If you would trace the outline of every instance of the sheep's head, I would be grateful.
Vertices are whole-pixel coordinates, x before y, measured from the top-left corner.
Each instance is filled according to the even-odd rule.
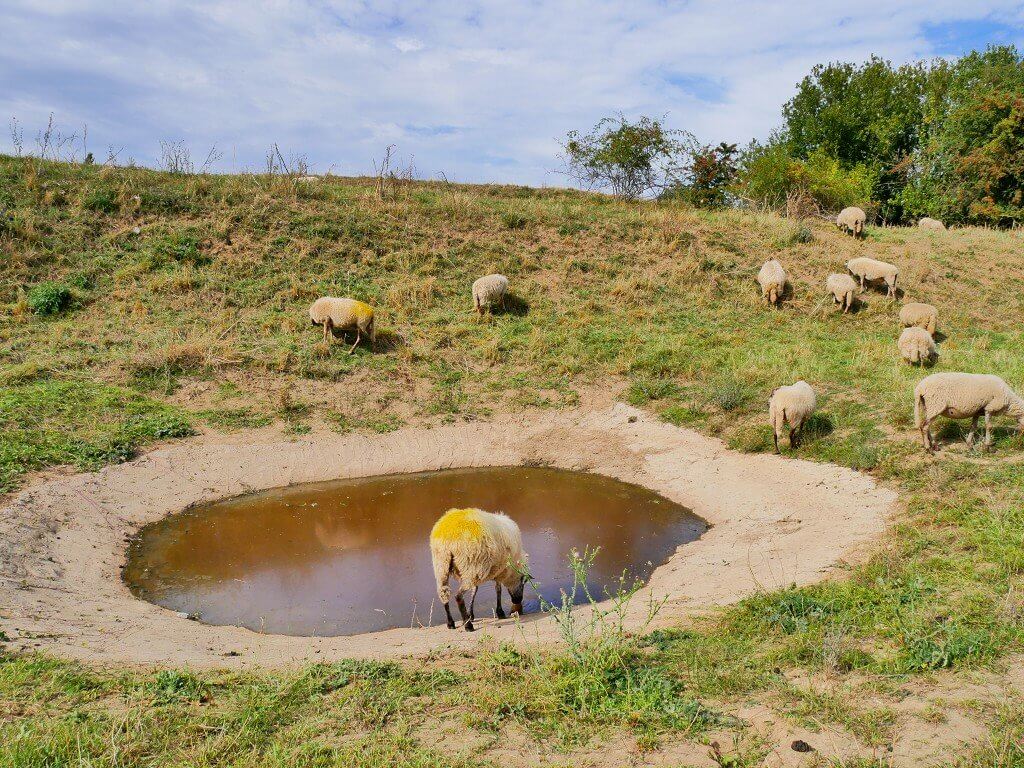
[[[512,604],[512,612],[522,615],[523,611],[522,603],[525,587],[529,574],[525,573],[519,575],[517,581],[510,585],[505,585],[507,586]]]

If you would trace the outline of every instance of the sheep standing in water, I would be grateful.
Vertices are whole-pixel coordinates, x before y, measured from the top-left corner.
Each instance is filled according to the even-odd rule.
[[[508,289],[509,281],[503,274],[491,274],[478,279],[472,284],[472,289],[475,311],[482,316],[485,308],[492,312],[494,305],[499,304],[504,311],[505,307],[505,300]]]
[[[500,619],[506,618],[501,601],[503,584],[509,592],[512,612],[521,614],[528,559],[523,549],[520,529],[512,519],[501,513],[490,513],[474,508],[448,510],[435,524],[430,535],[430,547],[439,600],[444,604],[448,627],[452,629],[456,626],[451,614],[449,603],[451,592],[449,581],[453,576],[460,581],[455,597],[466,631],[473,631],[475,598],[480,584],[494,580],[497,592],[496,616]],[[471,588],[473,592],[468,612],[462,595]]]
[[[763,297],[772,305],[778,304],[784,292],[787,279],[786,273],[779,261],[774,259],[766,262],[761,268],[757,276],[757,280],[761,287]]]
[[[375,345],[375,320],[373,307],[363,302],[349,298],[323,297],[316,300],[310,307],[309,314],[312,325],[323,326],[323,339],[326,344],[333,329],[344,330],[356,329],[356,339],[349,351],[351,355],[365,333],[369,337],[372,350]]]
[[[789,435],[790,447],[794,449],[798,447],[803,428],[807,420],[816,409],[816,397],[812,388],[805,381],[801,380],[791,385],[777,388],[773,391],[769,400],[769,418],[773,428],[776,454],[780,452],[778,442],[785,424],[789,424]]]
[[[933,374],[922,379],[915,388],[914,399],[915,425],[920,431],[924,448],[929,451],[934,451],[934,441],[930,429],[931,422],[940,415],[955,419],[972,419],[972,428],[967,438],[968,445],[973,446],[978,428],[979,419],[984,415],[985,423],[985,446],[991,445],[990,420],[992,416],[1006,414],[1016,419],[1020,430],[1024,433],[1024,400],[1013,391],[1000,377],[994,375],[947,372]]]

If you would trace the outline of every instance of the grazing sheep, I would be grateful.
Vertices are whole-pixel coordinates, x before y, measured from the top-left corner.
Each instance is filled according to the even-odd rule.
[[[898,268],[894,265],[867,257],[858,257],[847,261],[846,267],[854,276],[859,278],[861,291],[865,288],[865,281],[884,280],[887,286],[887,295],[896,298],[896,284],[899,273]]]
[[[920,431],[925,450],[934,451],[934,441],[930,429],[931,422],[940,415],[955,419],[972,419],[972,428],[967,438],[968,445],[972,446],[976,437],[979,419],[984,415],[985,421],[985,446],[991,445],[990,419],[993,415],[1007,414],[1017,420],[1020,431],[1024,433],[1024,400],[1011,389],[1002,378],[994,375],[949,372],[929,375],[919,382],[914,391],[914,403],[915,424]]]
[[[773,259],[764,263],[757,276],[757,280],[761,287],[762,295],[771,305],[777,305],[781,298],[787,281],[787,275],[779,261]]]
[[[849,312],[853,305],[855,298],[854,296],[857,289],[857,283],[847,274],[834,273],[829,275],[826,280],[827,291],[832,295],[835,303],[841,304],[843,314]]]
[[[918,223],[918,227],[923,230],[932,231],[945,231],[946,228],[943,222],[929,217],[922,217]]]
[[[898,340],[898,348],[903,359],[912,364],[916,363],[922,366],[931,360],[937,351],[933,337],[925,328],[913,326],[905,328]]]
[[[375,345],[375,320],[373,308],[364,302],[348,298],[323,297],[316,300],[308,310],[312,325],[323,326],[323,338],[325,343],[334,328],[343,331],[356,329],[356,339],[349,351],[351,355],[365,333],[369,337],[372,350]]]
[[[508,278],[500,274],[490,274],[476,280],[472,286],[475,311],[481,316],[485,308],[492,311],[495,304],[500,304],[503,310],[505,309],[505,299],[508,289]]]
[[[860,207],[848,207],[843,209],[837,217],[836,222],[837,227],[844,231],[857,237],[863,236],[866,219],[866,214]]]
[[[466,631],[473,631],[474,607],[477,590],[482,583],[493,580],[496,584],[497,596],[496,616],[501,620],[506,617],[501,604],[502,584],[508,590],[512,604],[512,612],[522,614],[522,604],[528,558],[523,550],[520,529],[514,521],[502,513],[490,513],[474,508],[448,510],[435,524],[430,535],[430,547],[439,600],[444,604],[448,627],[452,629],[456,626],[451,614],[449,603],[451,592],[448,580],[454,575],[460,582],[455,597]],[[468,612],[462,595],[471,588],[473,592]]]
[[[794,449],[798,447],[804,425],[816,408],[816,397],[812,388],[801,379],[792,385],[780,387],[773,391],[769,400],[769,416],[774,432],[775,452],[779,453],[779,436],[786,422],[790,425],[789,433],[790,447]]]
[[[906,327],[917,326],[926,329],[931,336],[935,334],[937,323],[937,309],[933,305],[916,302],[910,302],[901,307],[899,315],[900,327]]]

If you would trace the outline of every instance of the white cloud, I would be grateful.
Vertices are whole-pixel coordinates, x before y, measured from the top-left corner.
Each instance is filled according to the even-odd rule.
[[[795,84],[815,63],[837,59],[860,61],[873,53],[901,62],[935,53],[929,30],[940,24],[955,40],[959,21],[991,19],[1022,41],[1020,0],[980,0],[969,5],[951,0],[894,0],[850,5],[848,0],[782,3],[651,0],[547,3],[387,1],[370,4],[353,0],[211,0],[134,2],[101,0],[7,0],[0,9],[5,45],[0,47],[0,116],[15,115],[30,127],[42,124],[51,110],[65,126],[89,125],[92,143],[125,145],[125,155],[152,162],[162,139],[183,138],[202,153],[214,141],[240,166],[257,167],[269,143],[307,154],[317,167],[364,173],[386,143],[397,142],[403,155],[414,155],[420,171],[466,180],[558,184],[555,140],[574,128],[586,128],[608,113],[668,115],[670,122],[712,142],[763,137],[779,122],[780,106],[792,93]]]

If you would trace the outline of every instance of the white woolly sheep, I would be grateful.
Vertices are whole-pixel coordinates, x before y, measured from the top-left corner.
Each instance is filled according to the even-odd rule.
[[[777,305],[784,292],[787,280],[786,272],[778,260],[773,259],[764,263],[757,275],[757,279],[762,291],[762,295],[770,304]]]
[[[478,279],[472,284],[472,289],[475,311],[481,316],[485,308],[492,312],[494,304],[499,304],[505,310],[505,300],[508,289],[509,281],[503,274],[489,274]]]
[[[334,328],[341,331],[356,329],[356,340],[348,352],[352,354],[364,334],[369,337],[372,350],[375,345],[375,318],[373,308],[364,302],[349,298],[321,297],[312,304],[309,313],[312,325],[323,326],[323,341],[327,342]]]
[[[430,535],[430,547],[438,597],[444,605],[448,627],[453,630],[456,626],[451,614],[449,603],[451,592],[449,581],[453,576],[460,581],[455,597],[466,631],[473,631],[474,609],[475,600],[480,584],[495,580],[497,595],[496,617],[502,619],[506,618],[501,601],[503,585],[509,591],[512,612],[522,614],[522,604],[528,558],[523,549],[520,529],[512,519],[501,513],[491,513],[475,508],[449,509],[434,525]],[[468,612],[462,595],[471,588],[473,592]]]
[[[775,452],[779,452],[779,437],[785,424],[789,424],[789,436],[790,446],[793,450],[798,447],[803,428],[807,420],[816,409],[816,397],[812,388],[805,381],[801,380],[791,385],[777,388],[772,393],[769,400],[769,417],[774,433]]]
[[[946,228],[943,222],[929,217],[922,217],[918,223],[918,227],[923,230],[932,231],[945,231]]]
[[[833,297],[834,303],[841,304],[844,315],[851,310],[854,303],[857,284],[850,276],[846,274],[834,273],[829,275],[826,280],[826,286],[827,290]]]
[[[935,342],[931,334],[924,327],[912,326],[904,329],[899,338],[897,344],[900,354],[905,361],[912,364],[916,363],[922,366],[931,360],[936,352]]]
[[[898,268],[894,265],[867,257],[858,257],[847,261],[846,267],[855,277],[859,278],[861,291],[864,290],[866,281],[884,280],[887,287],[887,295],[896,298],[896,284],[899,273]]]
[[[935,334],[937,323],[937,309],[933,305],[917,302],[910,302],[901,307],[899,315],[900,327],[906,327],[917,326],[926,329],[931,336]]]
[[[837,227],[844,231],[857,237],[861,237],[864,232],[864,228],[866,221],[866,214],[860,207],[848,207],[843,209],[837,217],[836,222]]]
[[[1006,414],[1016,419],[1020,431],[1024,433],[1024,400],[1013,391],[1000,377],[994,375],[948,372],[929,375],[920,381],[914,390],[914,402],[915,425],[920,431],[924,448],[929,451],[934,451],[934,441],[930,429],[931,422],[940,415],[955,419],[972,419],[972,427],[967,439],[968,446],[973,446],[978,428],[979,419],[984,415],[985,423],[985,446],[991,445],[991,431],[990,420],[992,416]]]

